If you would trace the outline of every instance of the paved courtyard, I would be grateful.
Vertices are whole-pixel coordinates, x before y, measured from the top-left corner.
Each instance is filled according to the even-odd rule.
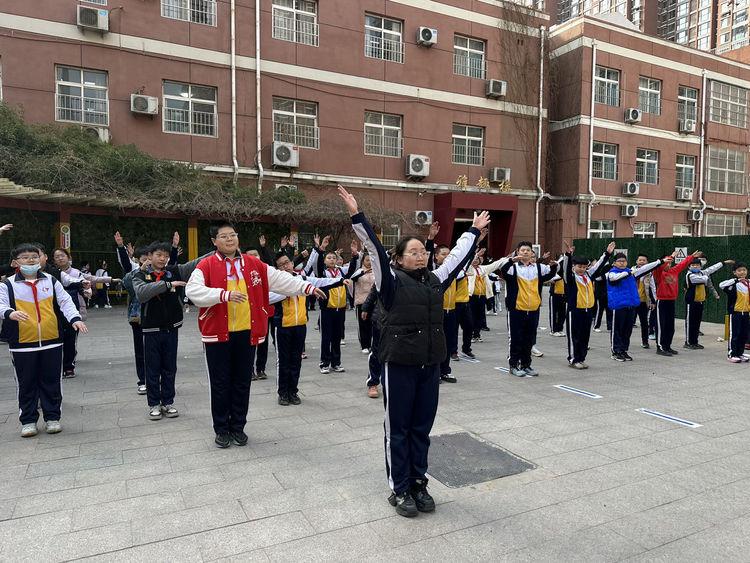
[[[565,363],[565,340],[540,331],[539,346],[546,354],[534,362],[542,377],[517,379],[493,368],[506,365],[505,315],[488,318],[492,329],[474,349],[481,363],[456,363],[459,384],[442,384],[440,406],[433,434],[465,432],[508,449],[537,467],[517,475],[462,488],[449,488],[432,479],[430,488],[438,503],[436,512],[408,520],[396,515],[388,503],[382,451],[382,402],[365,397],[365,358],[355,344],[356,327],[350,313],[344,359],[347,373],[323,376],[317,372],[318,333],[310,327],[301,383],[302,406],[277,406],[273,379],[253,383],[247,447],[218,450],[213,445],[205,369],[193,310],[181,334],[176,405],[182,413],[178,419],[147,420],[146,398],[136,395],[129,328],[122,307],[108,311],[93,311],[88,324],[93,333],[80,339],[78,378],[64,382],[63,434],[20,439],[14,381],[5,349],[0,367],[0,561],[62,561],[87,558],[116,561],[212,561],[435,561],[718,561],[750,559],[750,369],[726,362],[719,325],[706,325],[703,352],[681,351],[682,321],[677,325],[678,358],[663,358],[635,346],[633,363],[616,363],[608,358],[608,333],[593,334],[589,371],[570,370]],[[693,428],[639,412],[641,407],[700,424]],[[554,387],[562,384],[602,397],[592,398]]]

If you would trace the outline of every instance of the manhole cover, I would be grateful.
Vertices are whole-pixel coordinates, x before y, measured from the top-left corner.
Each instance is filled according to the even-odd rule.
[[[429,474],[448,487],[455,488],[476,484],[519,473],[535,468],[534,465],[498,446],[478,439],[467,433],[455,433],[442,435],[432,436],[429,457]]]

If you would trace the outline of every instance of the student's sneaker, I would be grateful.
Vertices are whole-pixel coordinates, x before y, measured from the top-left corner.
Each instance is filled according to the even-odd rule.
[[[641,345],[642,348],[646,349],[650,349],[650,344],[647,342],[643,342]]]
[[[649,334],[648,339],[651,340],[656,340],[656,335],[654,334]]]
[[[528,376],[532,377],[536,377],[539,375],[538,371],[537,371],[530,366],[523,368],[523,370],[526,374]]]
[[[74,370],[64,370],[62,375],[63,379],[68,379],[77,377]]]
[[[111,309],[112,307],[111,305],[107,304],[103,306],[105,307],[103,308],[107,309]]]
[[[368,386],[367,392],[367,396],[370,398],[376,399],[380,397],[378,387],[379,386],[375,385],[373,386]]]
[[[345,339],[342,339],[340,342],[340,346],[346,346],[346,342]]]
[[[163,415],[162,410],[160,405],[155,405],[157,406],[150,407],[148,417],[152,420],[161,420],[161,419]]]
[[[663,349],[658,347],[656,352],[658,356],[659,355],[669,357],[673,356],[673,354],[668,350]]]
[[[258,374],[254,372],[253,372],[251,376],[251,381],[257,381],[258,379]]]
[[[363,348],[361,351],[362,354],[368,354],[370,353],[370,349],[368,348]]]
[[[137,394],[140,395],[144,395],[147,393],[147,389],[145,384],[139,384],[137,387]]]
[[[556,337],[564,337],[565,335],[565,333],[561,332],[551,332],[550,335]]]
[[[470,358],[475,359],[476,356],[475,356],[473,352],[469,351],[470,352],[462,352],[464,355]]]
[[[510,374],[516,377],[526,377],[526,371],[522,369],[514,367],[510,368]]]
[[[171,404],[170,405],[166,405],[162,407],[162,410],[166,418],[175,418],[179,416],[179,413],[177,409]]]
[[[320,373],[323,374],[330,374],[330,370],[331,371],[329,366],[320,366],[319,369]]]
[[[743,360],[742,359],[738,357],[730,356],[729,358],[728,356],[728,361],[734,363],[742,363]]]
[[[29,424],[23,424],[21,431],[21,437],[32,437],[38,434],[37,423],[31,423]]]
[[[435,503],[433,497],[427,492],[427,480],[421,480],[417,479],[410,489],[410,492],[415,502],[418,512],[433,512],[435,509]]]
[[[248,436],[242,431],[238,432],[230,432],[230,437],[234,445],[241,446],[245,446],[248,441]]]
[[[452,353],[450,357],[451,361],[460,361],[459,357],[457,353]]]
[[[627,361],[633,361],[633,359],[627,352],[623,352],[622,355],[625,359]]]
[[[612,359],[619,362],[625,362],[626,360],[622,354],[620,353],[612,353],[611,355],[611,359]]]
[[[61,424],[59,420],[52,420],[46,422],[46,434],[53,434],[60,433],[62,430]]]
[[[333,372],[338,373],[342,373],[346,371],[343,367],[339,365],[340,366],[334,366],[331,368]]]
[[[694,349],[701,350],[705,348],[703,345],[699,344],[695,344],[693,345]]]
[[[571,368],[577,369],[580,370],[586,369],[585,365],[581,362],[576,362],[569,364]]]
[[[454,374],[450,373],[451,374],[441,374],[440,377],[441,381],[442,381],[450,383],[456,383],[457,379]]]
[[[289,398],[285,395],[279,395],[278,400],[278,404],[281,406],[289,406],[290,404]]]
[[[534,345],[531,350],[531,355],[535,357],[543,357],[544,353],[540,350]]]
[[[261,370],[262,371],[257,372],[257,379],[260,380],[266,380],[268,377],[265,371]]]
[[[684,349],[693,350],[697,349],[694,345],[686,342],[683,346]]]
[[[395,507],[397,514],[406,517],[414,517],[418,515],[418,509],[415,501],[408,490],[398,495],[393,492],[388,499],[388,502]]]
[[[216,434],[215,441],[216,446],[223,449],[231,447],[231,438],[229,433],[220,433]]]
[[[582,369],[587,369],[590,367],[584,362],[580,362],[581,366],[582,364]]]
[[[669,352],[673,355],[678,355],[678,352],[670,347],[666,350]]]
[[[289,397],[289,401],[291,405],[299,405],[301,404],[301,400],[297,393],[292,393]]]
[[[600,328],[595,328],[594,327],[593,332],[600,333],[602,332]]]
[[[302,358],[303,360],[308,358],[308,355],[304,352],[302,352],[301,356],[301,360]]]

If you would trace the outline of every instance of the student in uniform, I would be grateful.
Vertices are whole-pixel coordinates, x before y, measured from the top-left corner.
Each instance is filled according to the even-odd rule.
[[[486,300],[492,291],[491,283],[489,279],[489,274],[493,273],[509,260],[507,256],[486,265],[480,265],[486,249],[482,248],[477,253],[466,273],[468,280],[468,289],[470,296],[470,303],[473,322],[473,342],[482,342],[481,331],[486,323]]]
[[[728,341],[728,360],[733,363],[749,362],[750,357],[744,355],[745,346],[748,336],[748,330],[750,315],[750,283],[747,278],[748,269],[744,263],[736,262],[733,267],[733,277],[719,283],[719,287],[727,294],[728,300],[727,305],[730,318],[730,337]]]
[[[549,300],[549,316],[550,336],[561,337],[566,335],[562,332],[565,323],[567,314],[567,302],[565,284],[567,279],[564,272],[560,272],[553,277],[550,281]]]
[[[699,344],[700,326],[702,321],[704,305],[707,297],[706,290],[711,275],[721,269],[724,264],[734,264],[733,260],[726,260],[715,264],[703,270],[701,260],[702,259],[695,257],[690,260],[690,265],[686,274],[686,288],[685,299],[686,307],[685,330],[685,342],[683,347],[687,349],[701,349],[705,347]]]
[[[429,512],[435,510],[435,502],[427,490],[429,435],[437,410],[439,383],[439,364],[444,360],[446,345],[443,330],[442,294],[458,272],[461,262],[474,251],[479,231],[489,223],[489,214],[485,211],[475,217],[471,228],[459,238],[456,247],[436,270],[429,271],[427,267],[428,254],[422,241],[415,237],[405,237],[394,247],[394,265],[362,212],[358,211],[356,199],[339,185],[339,192],[350,213],[354,230],[373,258],[373,270],[380,303],[383,309],[380,357],[384,363],[385,445],[387,475],[392,493],[388,500],[398,514],[408,517],[416,516],[418,511]]]
[[[651,302],[649,285],[651,278],[651,274],[647,274],[637,279],[637,286],[639,298],[639,304],[636,310],[636,317],[640,326],[641,336],[641,347],[645,349],[650,349],[649,338],[649,312],[655,305]],[[636,259],[636,263],[633,268],[634,270],[645,265],[649,262],[648,256],[644,254],[639,254]]]
[[[365,255],[362,259],[362,267],[357,270],[355,264],[358,260],[358,256],[353,254],[350,269],[353,273],[351,277],[352,284],[351,286],[358,324],[358,337],[362,354],[369,354],[372,343],[372,324],[371,320],[368,316],[362,317],[362,306],[367,298],[374,283],[374,276],[372,272],[371,259],[370,255]]]
[[[373,282],[371,290],[361,308],[361,314],[372,324],[372,342],[368,358],[368,376],[366,380],[367,392],[368,397],[375,399],[380,396],[379,389],[382,373],[382,365],[378,357],[379,350],[380,330],[379,323],[380,311],[377,289]]]
[[[468,282],[468,278],[466,272],[469,266],[467,263],[466,268],[462,268],[458,274],[456,280],[455,306],[456,324],[462,333],[461,353],[472,359],[476,357],[472,351],[473,331],[474,319],[473,319],[469,302],[470,298]],[[451,359],[458,362],[459,358],[458,353],[451,353]]]
[[[596,304],[596,312],[594,316],[594,332],[601,333],[602,318],[606,318],[606,327],[609,332],[612,328],[612,319],[613,313],[608,303],[608,285],[605,275],[609,269],[605,269],[601,275],[594,279]]]

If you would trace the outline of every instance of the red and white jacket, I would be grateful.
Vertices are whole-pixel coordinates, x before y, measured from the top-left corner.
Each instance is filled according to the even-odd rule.
[[[274,308],[269,304],[269,290],[287,296],[312,294],[314,290],[313,286],[300,278],[273,268],[253,256],[242,254],[229,259],[218,252],[203,259],[192,273],[186,287],[186,295],[200,310],[198,321],[203,343],[227,342],[229,335],[229,324],[227,303],[229,296],[227,289],[227,260],[233,260],[244,278],[247,289],[251,313],[251,345],[257,345],[263,342],[267,336],[268,318],[273,315]]]

